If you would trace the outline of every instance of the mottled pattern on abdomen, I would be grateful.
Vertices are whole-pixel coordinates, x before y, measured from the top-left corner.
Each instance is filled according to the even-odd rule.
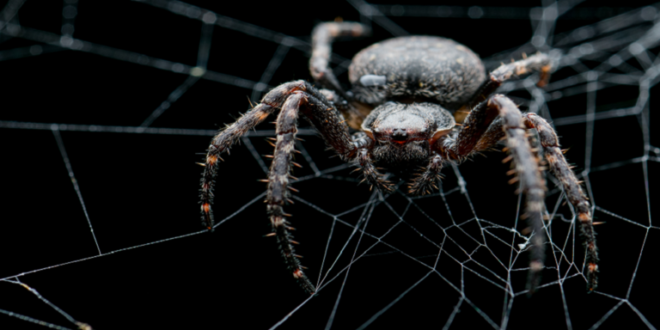
[[[437,103],[449,110],[456,110],[467,102],[485,80],[485,70],[478,56],[468,48],[450,39],[428,36],[393,38],[373,45],[359,52],[354,58],[349,70],[349,78],[353,87],[352,91],[358,101],[375,106],[389,100],[409,100],[415,102],[424,101]],[[363,86],[360,80],[363,75],[385,76],[385,85]]]

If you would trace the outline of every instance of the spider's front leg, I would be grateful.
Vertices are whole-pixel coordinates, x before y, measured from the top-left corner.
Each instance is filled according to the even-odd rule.
[[[343,120],[337,109],[312,87],[308,86],[306,91],[295,91],[289,96],[284,104],[276,122],[276,127],[277,138],[268,181],[268,194],[266,200],[273,230],[288,268],[303,289],[309,293],[314,293],[315,288],[303,271],[299,261],[294,253],[292,244],[296,244],[289,233],[292,229],[286,219],[289,215],[284,213],[282,208],[289,199],[288,184],[291,172],[292,156],[297,131],[296,124],[298,113],[302,113],[322,135],[328,145],[335,149],[343,160],[349,160],[366,151],[364,147],[358,142],[351,141],[348,132],[348,127]],[[369,162],[368,166],[363,166],[365,170],[374,165]]]
[[[544,202],[545,183],[541,175],[537,159],[531,148],[526,136],[526,128],[522,114],[512,101],[503,95],[494,95],[486,101],[479,104],[470,112],[456,138],[441,139],[437,147],[446,158],[457,160],[462,160],[475,152],[482,151],[495,145],[504,136],[506,140],[506,144],[514,164],[514,169],[520,184],[520,189],[526,196],[526,209],[525,216],[534,234],[531,238],[530,267],[528,282],[528,289],[530,293],[534,291],[540,280],[540,272],[543,268],[544,260],[544,235],[542,214]]]
[[[310,293],[315,291],[313,284],[302,271],[302,267],[292,245],[297,243],[288,231],[294,230],[286,219],[291,215],[284,213],[283,207],[289,200],[290,194],[288,190],[292,189],[289,185],[289,179],[291,175],[292,154],[295,143],[295,136],[297,132],[296,124],[299,108],[305,99],[304,93],[295,91],[286,100],[276,121],[276,135],[275,150],[269,172],[267,198],[266,197],[267,209],[273,230],[272,234],[276,237],[280,251],[288,268],[304,290]]]
[[[576,177],[560,149],[559,140],[556,133],[550,124],[544,118],[532,113],[528,113],[523,116],[525,126],[529,129],[537,129],[543,151],[550,170],[557,179],[561,182],[563,190],[567,198],[577,212],[577,216],[580,223],[580,230],[586,252],[586,270],[587,289],[590,294],[598,287],[598,280],[597,276],[599,259],[594,227],[592,220],[591,207]],[[488,120],[488,118],[480,117],[485,115],[475,113],[470,123],[466,122],[465,129],[473,132],[465,134],[474,138],[463,138],[467,146],[474,145],[473,151],[483,151],[491,147],[504,137],[505,133],[504,121],[500,118],[495,118],[483,135],[479,135],[484,126],[473,125],[480,120]],[[474,136],[481,136],[479,139]]]
[[[276,110],[280,110],[277,120],[275,149],[268,179],[267,208],[273,230],[269,236],[276,236],[281,253],[290,271],[303,288],[311,294],[315,291],[314,286],[304,273],[297,256],[294,252],[293,244],[296,244],[289,232],[292,228],[286,218],[291,215],[284,213],[283,207],[290,199],[289,179],[291,174],[292,156],[294,149],[295,136],[297,132],[296,123],[299,113],[304,114],[321,134],[329,145],[336,150],[342,159],[351,161],[357,154],[358,146],[349,138],[347,126],[336,108],[317,90],[306,81],[295,81],[281,85],[267,93],[259,104],[213,138],[207,154],[201,189],[202,219],[209,231],[215,226],[211,206],[214,182],[220,155],[231,147],[240,136],[260,123]]]
[[[525,117],[525,123],[528,128],[537,130],[539,135],[541,145],[544,151],[544,155],[554,176],[560,181],[567,198],[577,212],[580,223],[581,232],[586,250],[586,268],[587,286],[588,292],[593,292],[596,288],[598,284],[597,276],[599,260],[589,201],[581,189],[579,182],[575,176],[559,147],[559,141],[555,131],[546,120],[533,113],[528,113]]]
[[[209,231],[213,229],[214,225],[214,219],[211,205],[214,196],[213,191],[215,183],[215,178],[217,174],[218,161],[223,159],[220,156],[225,152],[229,153],[229,149],[240,137],[266,119],[270,114],[279,109],[288,96],[293,92],[297,90],[304,90],[306,87],[305,82],[296,81],[283,84],[268,93],[259,104],[242,116],[235,122],[219,132],[213,139],[208,148],[203,175],[201,181],[200,197],[201,203],[202,221]]]

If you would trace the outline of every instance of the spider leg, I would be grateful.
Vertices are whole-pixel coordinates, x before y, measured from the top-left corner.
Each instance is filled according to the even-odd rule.
[[[348,161],[354,158],[357,152],[355,143],[353,143],[349,134],[349,128],[335,105],[327,100],[322,92],[309,85],[308,87],[305,101],[301,111],[321,135],[324,139],[326,143],[336,151],[342,160]]]
[[[362,182],[367,181],[371,186],[370,190],[375,186],[379,191],[384,192],[392,192],[393,188],[392,184],[383,177],[385,176],[378,172],[376,168],[373,164],[369,150],[365,148],[361,148],[358,152],[358,162],[361,167],[363,171],[364,178]]]
[[[353,135],[353,142],[357,149],[356,164],[361,168],[364,178],[361,182],[368,182],[373,190],[374,185],[379,191],[384,193],[393,191],[393,185],[388,180],[384,179],[384,175],[378,172],[377,168],[373,165],[373,161],[371,156],[370,151],[375,145],[375,141],[364,132],[358,132]]]
[[[581,226],[581,232],[586,250],[587,280],[587,287],[589,292],[593,292],[598,284],[597,276],[599,259],[589,202],[582,190],[579,183],[559,147],[559,143],[558,138],[554,130],[544,118],[532,113],[527,113],[525,119],[525,123],[528,128],[535,128],[538,132],[541,144],[543,148],[545,159],[548,161],[550,169],[557,179],[561,182],[567,198],[577,211]]]
[[[219,132],[213,139],[208,149],[206,158],[204,171],[202,176],[200,194],[202,218],[203,223],[209,231],[213,229],[214,221],[211,205],[213,198],[213,190],[217,173],[218,160],[223,160],[220,156],[223,152],[228,152],[230,147],[245,133],[262,122],[272,113],[279,108],[287,97],[293,92],[297,90],[305,90],[307,86],[305,81],[295,81],[280,85],[265,95],[261,102],[248,112],[243,115],[235,122]]]
[[[213,192],[219,160],[223,160],[220,156],[223,152],[228,151],[231,146],[236,142],[238,138],[260,123],[276,110],[276,108],[264,103],[260,103],[251,110],[243,115],[235,122],[228,126],[214,137],[208,149],[201,182],[200,197],[201,202],[202,222],[209,231],[213,230],[214,224],[213,212],[211,206],[214,196]]]
[[[442,168],[443,160],[440,155],[436,155],[431,157],[428,165],[424,170],[419,176],[415,178],[409,186],[409,193],[413,195],[421,195],[430,194],[434,190],[438,190],[437,183],[441,177],[440,172]]]
[[[542,213],[543,209],[545,184],[539,169],[538,160],[532,150],[526,135],[526,128],[522,114],[512,101],[506,97],[500,94],[491,96],[486,102],[480,103],[470,112],[457,136],[439,140],[440,145],[435,146],[449,159],[462,160],[477,151],[482,150],[497,143],[503,135],[506,140],[506,144],[514,163],[514,168],[517,174],[516,179],[520,181],[520,190],[525,194],[526,202],[526,212],[527,222],[535,234],[531,237],[530,268],[527,287],[530,293],[534,291],[540,280],[540,272],[543,268],[544,258],[544,235]]]
[[[309,64],[311,74],[315,81],[322,86],[336,92],[345,99],[350,99],[339,83],[337,79],[329,66],[329,62],[331,54],[331,45],[334,40],[340,37],[357,37],[369,35],[371,32],[368,26],[359,23],[347,22],[328,22],[317,25],[312,32],[312,54]]]
[[[290,215],[283,212],[283,207],[289,200],[289,180],[292,162],[292,154],[294,150],[295,134],[297,133],[296,122],[300,111],[311,122],[331,147],[336,150],[343,160],[352,160],[357,154],[358,147],[349,137],[348,128],[338,110],[326,99],[322,93],[305,81],[299,80],[280,85],[265,95],[261,102],[231,125],[228,126],[214,137],[207,153],[205,168],[202,179],[201,198],[203,222],[209,230],[213,230],[214,222],[211,206],[215,178],[220,155],[231,147],[239,137],[263,121],[273,112],[280,111],[277,119],[275,151],[269,173],[266,203],[273,231],[269,236],[275,236],[287,266],[301,286],[309,293],[313,293],[315,289],[311,282],[303,272],[297,255],[294,254],[293,244],[296,244],[289,232],[292,228],[286,219]]]
[[[321,89],[320,91],[326,98],[329,101],[337,108],[345,119],[349,127],[357,131],[361,130],[361,125],[368,115],[372,108],[366,105],[354,102],[349,102],[334,91],[326,89]]]
[[[507,64],[503,64],[495,70],[491,72],[488,80],[482,85],[468,105],[470,110],[480,102],[484,101],[504,82],[514,77],[518,77],[522,75],[536,71],[541,73],[539,81],[537,85],[541,87],[545,86],[549,80],[551,68],[551,60],[546,54],[538,53],[534,55],[518,61]]]
[[[276,121],[276,127],[277,138],[268,181],[268,193],[266,201],[273,231],[277,239],[281,253],[284,258],[288,268],[303,289],[309,293],[314,293],[315,288],[303,271],[297,255],[294,254],[293,244],[296,244],[289,232],[292,228],[286,218],[291,216],[284,213],[282,208],[289,199],[289,179],[291,171],[292,158],[297,130],[296,123],[299,112],[306,116],[332,148],[336,150],[342,159],[348,160],[356,156],[357,147],[350,139],[347,126],[339,113],[322,95],[309,85],[305,91],[294,91],[286,100]]]
[[[580,222],[581,234],[584,240],[583,244],[586,250],[586,272],[588,292],[592,292],[597,288],[598,282],[597,278],[599,257],[598,252],[589,201],[581,189],[580,184],[560,149],[559,141],[555,131],[545,119],[533,113],[527,113],[523,118],[527,128],[537,130],[544,153],[545,158],[549,164],[549,169],[561,183],[568,200],[577,211]],[[488,149],[501,140],[504,135],[502,119],[498,117],[492,123],[474,146],[474,151],[482,151]]]
[[[301,92],[293,92],[283,105],[281,111],[276,120],[277,126],[276,131],[277,137],[273,159],[270,168],[268,182],[268,191],[266,201],[273,232],[277,240],[280,251],[285,260],[287,267],[304,290],[312,294],[315,290],[313,284],[303,272],[298,256],[294,254],[294,249],[292,244],[296,244],[289,231],[294,230],[286,219],[290,215],[284,213],[283,207],[290,196],[289,178],[291,174],[292,154],[295,144],[295,136],[297,132],[296,123],[299,108],[306,96]]]

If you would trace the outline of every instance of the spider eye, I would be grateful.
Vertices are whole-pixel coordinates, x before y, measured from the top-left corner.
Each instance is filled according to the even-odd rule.
[[[392,131],[391,135],[391,139],[397,141],[406,141],[408,137],[407,131],[404,129],[398,128],[394,128]]]

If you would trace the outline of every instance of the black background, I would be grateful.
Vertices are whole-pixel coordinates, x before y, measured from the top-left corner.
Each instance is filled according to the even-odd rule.
[[[273,241],[262,237],[270,228],[260,199],[218,228],[214,234],[200,234],[84,260],[98,253],[52,131],[0,129],[2,147],[2,209],[0,278],[14,282],[19,274],[74,261],[79,261],[18,277],[78,321],[87,322],[96,329],[173,327],[200,328],[270,328],[308,298],[287,273]],[[200,231],[198,192],[201,158],[211,137],[201,136],[62,132],[62,138],[103,254]],[[2,121],[138,126],[187,76],[86,53],[53,49],[37,56],[0,61]],[[362,259],[352,267],[334,319],[334,328],[356,328],[392,302],[398,302],[373,323],[371,328],[400,327],[442,328],[461,296],[446,283],[465,284],[465,297],[496,323],[501,324],[504,292],[469,272],[462,274],[458,263],[443,259],[439,266],[443,278],[433,274],[399,301],[397,297],[426,274],[427,269],[398,253]],[[201,22],[144,4],[125,1],[79,1],[74,38],[194,66],[196,62]],[[651,262],[657,249],[657,233],[599,212],[596,220],[608,223],[597,228],[602,257],[601,292],[626,298],[644,238],[645,246],[629,302],[655,325],[654,305],[642,301],[658,293]],[[562,285],[540,290],[533,298],[515,297],[508,328],[566,327],[562,298],[562,289],[574,329],[590,328],[619,302],[598,294],[586,295],[582,278],[572,278]],[[345,20],[361,20],[358,12],[348,3],[234,2],[190,1],[214,12],[306,41],[315,24],[341,17]],[[460,41],[485,58],[526,43],[533,33],[529,20],[396,17],[391,19],[412,34],[442,35]],[[217,129],[247,109],[251,90],[201,79],[155,122],[154,127]],[[480,219],[512,221],[502,226],[514,227],[517,197],[508,182],[501,152],[461,165],[470,197]],[[214,28],[208,69],[258,82],[278,45],[231,29]],[[592,174],[590,183],[598,206],[643,225],[649,224],[642,166],[638,164]],[[214,209],[217,219],[224,219],[258,196],[265,188],[261,169],[246,147],[236,147],[222,165]],[[644,149],[636,116],[597,122],[592,163],[597,166],[642,156]],[[301,202],[287,208],[292,214],[304,262],[313,281],[317,278],[332,217]],[[367,202],[370,188],[349,181],[317,179],[296,184],[304,200],[331,214],[339,214]],[[0,309],[68,327],[74,326],[19,285],[1,281]],[[322,328],[327,323],[345,277],[341,276],[284,323],[283,328]],[[18,21],[22,26],[60,34],[62,2],[28,0],[19,11]],[[584,169],[586,123],[558,127],[569,161]],[[271,85],[295,79],[309,79],[306,52],[291,49],[271,80]],[[599,111],[635,104],[636,87],[620,87],[599,92]],[[414,257],[437,253],[417,241],[413,231],[396,228],[388,238]],[[554,118],[585,113],[586,94],[548,103]],[[305,147],[322,170],[341,164],[316,137],[306,137]],[[334,51],[345,59],[370,44],[392,35],[374,24],[374,37],[334,45]],[[590,16],[559,20],[556,33],[592,23],[622,11],[616,8],[596,11]],[[464,301],[453,322],[455,328],[489,326],[474,308]],[[381,235],[395,224],[392,212],[381,204],[369,222],[369,231]],[[633,329],[644,325],[626,302],[603,324],[606,329],[623,320]],[[473,216],[464,197],[456,193],[447,196],[454,218],[464,222]],[[417,203],[436,220],[447,221],[447,212],[439,197]],[[39,44],[25,39],[2,37],[1,51]],[[28,329],[32,324],[0,314],[0,324]],[[455,189],[457,180],[449,167],[445,169],[444,191]],[[387,199],[396,213],[408,205],[401,194]],[[272,152],[263,138],[250,139],[260,155]],[[513,272],[514,292],[523,291],[526,274]],[[421,211],[413,210],[404,219],[421,228]],[[337,225],[334,239],[340,242],[350,234],[348,227]],[[470,5],[515,6],[507,1],[472,1]],[[336,267],[347,265],[356,245],[350,244]],[[340,218],[355,225],[361,214],[354,212]],[[648,179],[653,183],[658,163],[650,162]],[[464,247],[472,246],[468,237],[453,233]],[[473,222],[464,229],[472,236],[480,235]],[[556,281],[556,272],[547,271],[543,283]],[[297,177],[313,174],[308,166],[295,172]],[[506,247],[495,244],[492,250],[505,256]],[[598,8],[599,3],[588,1],[578,8]],[[336,175],[356,178],[347,168]],[[443,1],[444,5],[466,5],[458,1]],[[425,236],[440,240],[431,228]],[[502,271],[497,264],[486,264],[488,268]],[[625,2],[632,9],[644,3]],[[374,241],[365,240],[358,253]],[[434,257],[418,259],[432,265]],[[570,218],[570,211],[564,206],[560,211]],[[578,245],[575,260],[583,259]],[[516,269],[527,263],[524,254]],[[338,253],[336,243],[329,253]],[[389,251],[378,247],[374,253]],[[486,269],[478,273],[488,278]]]

